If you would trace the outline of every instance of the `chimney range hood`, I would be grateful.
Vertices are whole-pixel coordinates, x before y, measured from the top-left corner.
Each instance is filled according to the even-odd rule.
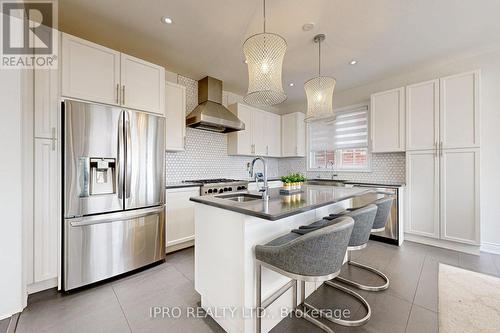
[[[208,76],[198,81],[198,100],[199,104],[186,118],[186,125],[193,128],[222,133],[244,130],[246,125],[235,115],[222,105],[222,81]]]

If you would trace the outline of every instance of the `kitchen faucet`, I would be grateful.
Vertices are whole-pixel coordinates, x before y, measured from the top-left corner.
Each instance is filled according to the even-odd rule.
[[[267,173],[267,163],[265,159],[261,157],[255,157],[251,163],[250,172],[251,174],[254,178],[259,192],[262,192],[262,199],[268,199],[269,197],[268,193],[269,191]],[[263,173],[255,173],[254,170],[255,161],[260,160],[262,163],[264,168]],[[263,184],[262,189],[260,186],[258,181],[262,180]]]

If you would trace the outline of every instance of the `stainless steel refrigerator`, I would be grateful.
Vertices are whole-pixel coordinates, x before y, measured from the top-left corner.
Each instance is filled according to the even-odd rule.
[[[63,105],[63,138],[64,142],[63,191],[64,212],[63,227],[63,289],[67,291],[139,268],[165,258],[165,218],[164,205],[165,201],[164,186],[165,118],[151,114],[114,107],[69,100],[64,100]]]

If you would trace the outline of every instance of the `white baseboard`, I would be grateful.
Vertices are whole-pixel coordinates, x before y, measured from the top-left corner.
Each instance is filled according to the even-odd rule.
[[[186,248],[194,246],[194,239],[186,241],[185,241],[181,243],[177,243],[170,245],[167,246],[166,251],[167,254],[173,252]]]
[[[58,287],[58,278],[53,278],[51,279],[50,279],[39,282],[34,283],[27,286],[27,290],[28,294],[31,294],[39,292],[45,290],[53,288]]]
[[[489,253],[496,254],[500,255],[500,244],[485,242],[484,241],[481,245],[480,251]]]
[[[410,241],[427,245],[429,245],[443,248],[457,251],[475,255],[480,255],[480,247],[476,245],[465,244],[444,240],[431,238],[423,236],[405,233],[405,241]]]

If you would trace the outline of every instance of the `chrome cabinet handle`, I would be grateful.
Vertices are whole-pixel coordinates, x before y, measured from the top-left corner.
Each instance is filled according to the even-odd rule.
[[[440,156],[443,156],[443,143],[441,140],[440,145]]]
[[[269,148],[266,144],[266,155],[269,155]]]
[[[122,97],[121,95],[122,99],[122,105],[125,105],[125,87],[123,84],[122,89]]]
[[[119,104],[119,94],[120,96],[119,89],[120,85],[118,84],[116,84],[116,103]]]

